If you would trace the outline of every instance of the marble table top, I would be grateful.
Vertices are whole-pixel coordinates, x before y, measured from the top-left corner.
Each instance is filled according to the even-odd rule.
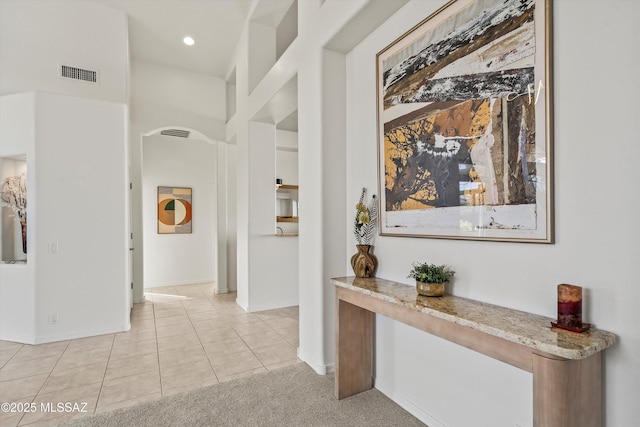
[[[573,332],[550,327],[555,319],[465,298],[449,295],[433,298],[418,295],[414,286],[377,278],[340,277],[331,279],[333,285],[352,290],[385,301],[430,315],[450,322],[469,327],[476,330],[553,355],[568,359],[584,359],[615,344],[615,334],[593,328],[583,333]]]

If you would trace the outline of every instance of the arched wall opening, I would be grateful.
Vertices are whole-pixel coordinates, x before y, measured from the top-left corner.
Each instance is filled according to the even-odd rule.
[[[226,227],[227,195],[227,143],[213,139],[198,130],[180,126],[164,126],[148,130],[143,130],[139,133],[141,173],[139,194],[141,208],[136,212],[132,211],[132,222],[142,225],[139,231],[141,235],[136,241],[139,248],[135,257],[133,250],[131,255],[132,275],[144,279],[135,281],[134,295],[143,296],[137,301],[144,300],[144,288],[213,282],[215,293],[228,293],[227,278],[227,232]],[[187,188],[191,193],[191,231],[186,233],[160,233],[158,211],[158,187]]]

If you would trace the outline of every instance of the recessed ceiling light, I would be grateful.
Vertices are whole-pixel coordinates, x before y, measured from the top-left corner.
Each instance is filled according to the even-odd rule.
[[[195,44],[195,42],[193,38],[189,36],[187,36],[183,38],[183,41],[186,45],[191,46]]]

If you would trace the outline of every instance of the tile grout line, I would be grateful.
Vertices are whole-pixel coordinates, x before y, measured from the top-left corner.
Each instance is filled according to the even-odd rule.
[[[115,343],[115,338],[116,334],[114,334],[110,350],[109,355],[107,358],[107,362],[104,370],[100,387],[93,412],[94,416],[97,412],[97,411],[104,386],[104,383],[106,379],[106,373],[108,369],[109,363],[111,361],[111,357],[113,353],[113,347]]]
[[[198,339],[200,346],[201,347],[210,366],[214,376],[216,379],[217,383],[220,383],[220,380],[218,376],[215,371],[208,354],[205,349],[201,339],[200,336],[196,330],[190,315],[186,308],[184,306],[184,302],[183,304],[183,308],[184,308],[190,323]],[[203,293],[205,296],[207,301],[213,306],[215,305],[209,300],[208,296],[206,296],[203,291]],[[217,309],[214,311],[218,311]]]
[[[102,385],[103,387],[106,380],[106,374],[108,366],[108,363],[111,359],[113,352],[113,347],[115,344],[115,335],[114,339],[108,362],[106,367],[100,392],[100,396],[102,393]],[[114,378],[112,379],[117,380],[141,374],[152,372],[153,371],[147,371],[140,373],[133,373],[119,377]],[[109,406],[117,404],[122,402],[128,399],[125,399],[114,402],[110,402],[112,403],[104,406]],[[141,357],[145,355],[150,353],[145,354],[130,356],[131,357]],[[155,317],[151,317],[154,321],[154,334],[155,332]],[[156,340],[156,354],[158,354],[157,339]],[[97,413],[98,406],[97,404],[94,413],[98,414]],[[125,359],[130,357],[122,357],[119,359]],[[154,307],[153,303],[151,301],[151,307]],[[149,320],[147,319],[139,319],[142,320]],[[138,340],[133,342],[139,342]],[[118,358],[113,360],[119,360]],[[146,397],[145,395],[141,397]]]
[[[45,380],[33,398],[30,403],[34,403],[34,402],[38,397],[49,379],[53,371],[68,348],[70,344],[71,340],[68,340],[66,345],[56,361],[56,362],[49,372]],[[24,412],[20,418],[16,426],[20,426],[22,421],[28,412]],[[21,378],[26,378],[25,376]]]
[[[193,330],[198,341],[199,347],[204,353],[207,358],[208,364],[214,375],[217,382],[221,383],[221,378],[214,368],[212,360],[215,359],[206,352],[204,339],[198,332],[195,327],[195,322],[192,317],[193,315],[204,312],[215,312],[218,314],[210,319],[221,321],[221,325],[226,325],[251,353],[260,364],[259,368],[251,368],[229,375],[229,377],[244,375],[249,372],[256,369],[264,369],[269,370],[268,366],[262,361],[256,352],[263,347],[261,346],[255,349],[249,345],[244,337],[251,334],[252,330],[252,324],[267,328],[268,332],[275,332],[275,336],[283,339],[286,343],[295,347],[295,344],[291,342],[286,338],[292,334],[282,334],[268,322],[270,319],[263,316],[257,316],[249,322],[243,323],[236,323],[234,327],[231,319],[238,315],[240,321],[243,314],[231,309],[233,299],[224,297],[217,298],[203,287],[196,287],[198,288],[184,290],[184,295],[180,294],[174,289],[175,296],[180,297],[181,304],[177,307],[181,307],[187,317],[189,324]],[[150,305],[149,310],[151,315],[148,319],[153,319],[154,336],[156,340],[155,346],[156,358],[158,365],[157,371],[160,384],[160,395],[164,396],[166,392],[163,388],[162,373],[160,362],[159,333],[156,315],[159,314],[163,302],[154,301],[153,299],[149,299]],[[106,377],[110,362],[112,361],[115,353],[115,346],[118,333],[113,333],[109,342],[109,351],[101,378],[100,387],[96,397],[96,402],[93,411],[94,414],[98,413],[100,399],[104,397]],[[65,356],[71,355],[70,350],[74,345],[73,340],[68,340],[64,346],[61,346],[61,351],[55,361],[52,368],[47,372],[43,372],[46,376],[46,378],[38,390],[32,401],[41,396],[45,386],[52,376],[53,372],[58,366],[62,366],[60,363]],[[288,311],[282,311],[276,317],[290,318],[298,322],[298,318]],[[3,365],[4,366],[15,358],[26,345],[22,344],[7,360]],[[148,315],[147,310],[142,310],[138,320],[145,320]],[[201,301],[203,305],[211,305],[211,308],[206,308],[201,312],[198,306]],[[24,413],[18,421],[18,423],[23,422]],[[199,319],[204,322],[208,318],[204,316]],[[245,329],[244,336],[237,331]],[[171,305],[172,301],[168,299],[167,304]],[[77,351],[84,350],[81,346]],[[265,348],[271,344],[264,344]],[[189,304],[188,301],[193,301],[193,304]],[[289,328],[281,328],[283,331]],[[132,313],[137,313],[134,309]],[[92,383],[97,385],[97,381]],[[233,360],[230,364],[234,365]],[[210,329],[202,329],[205,331]]]
[[[273,366],[271,365],[266,365],[262,360],[255,352],[253,348],[248,344],[240,334],[236,332],[239,337],[245,344],[254,355],[257,359],[268,372],[270,370],[268,366]],[[263,320],[258,317],[259,321],[266,325],[270,330],[274,332],[283,339],[286,343],[295,347],[295,345],[289,342],[285,337],[278,333],[276,329],[274,328],[264,320]],[[271,344],[260,348],[270,347],[278,344]],[[296,352],[296,359],[297,357],[297,350]],[[253,335],[251,334],[245,334],[248,335]],[[287,315],[286,317],[291,317]],[[236,329],[232,327],[234,330]]]
[[[158,375],[160,386],[160,396],[164,397],[163,386],[162,376],[161,372],[160,353],[158,338],[158,334],[157,327],[158,329],[156,318],[156,306],[155,301],[151,300],[152,304],[153,319],[154,325],[154,329],[156,345],[156,355],[158,366]]]
[[[264,369],[268,369],[257,355],[253,350],[246,342],[238,332],[235,327],[231,326],[231,327],[236,335],[245,345],[254,356],[260,363]],[[198,338],[207,358],[217,380],[220,384],[220,379],[215,369],[212,364],[211,359],[205,349],[202,343],[201,339],[199,335],[196,330]],[[223,319],[227,320],[228,316],[223,313]],[[257,320],[270,327],[270,326],[265,323],[260,319]],[[207,297],[211,304],[215,306],[215,304]],[[249,370],[239,372],[242,373],[249,371],[251,369],[247,369]],[[190,321],[193,327],[193,322],[191,322],[190,316],[188,316]],[[230,354],[235,354],[234,352]]]
[[[50,379],[51,375],[66,352],[71,342],[71,340],[69,340],[63,351],[60,354],[60,355],[56,361],[56,362],[48,374],[47,378],[36,394],[35,398],[39,396],[47,381]]]
[[[0,367],[0,369],[4,368],[17,354],[23,348],[28,344],[26,344],[18,343],[22,346],[21,347],[17,349],[13,355]]]

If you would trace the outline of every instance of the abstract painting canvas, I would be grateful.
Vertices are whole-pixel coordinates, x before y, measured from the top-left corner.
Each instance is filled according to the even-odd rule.
[[[550,0],[458,0],[450,2],[377,54],[377,74],[378,140],[381,234],[401,236],[552,243],[551,164]]]
[[[192,188],[168,187],[158,186],[158,234],[188,234],[192,233]]]

